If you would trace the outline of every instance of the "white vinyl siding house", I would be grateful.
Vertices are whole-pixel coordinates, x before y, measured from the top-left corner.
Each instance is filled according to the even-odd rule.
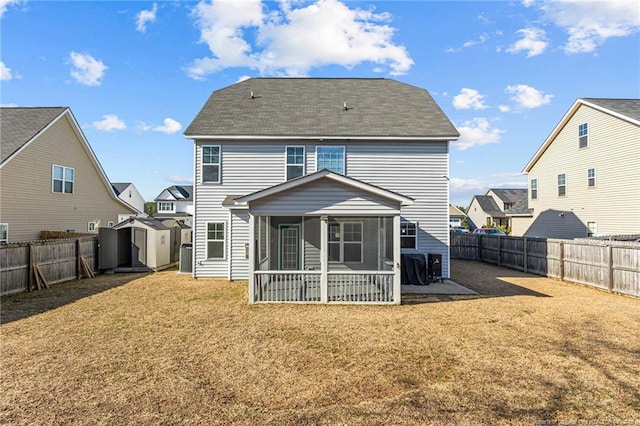
[[[562,119],[525,168],[532,189],[528,207],[533,209],[533,217],[528,219],[526,236],[565,238],[586,237],[592,235],[640,234],[640,122],[640,99],[578,99]],[[532,193],[535,185],[536,193]]]
[[[327,272],[340,282],[361,285],[364,281],[389,283],[399,271],[401,252],[442,254],[444,276],[449,276],[448,171],[448,141],[457,138],[457,132],[426,91],[389,80],[379,79],[250,79],[214,93],[184,134],[194,141],[194,211],[193,276],[198,277],[223,277],[249,280],[251,302],[265,300],[255,293],[267,273],[273,273],[270,281],[282,283],[305,277],[318,289]],[[388,119],[387,106],[377,104],[380,99],[401,102],[413,101],[411,108],[393,108],[410,117],[402,123]],[[382,94],[374,100],[349,101],[350,109],[342,109],[341,93],[357,93],[368,98],[382,89]],[[288,104],[293,112],[305,116],[281,117],[274,109]],[[311,301],[336,301],[324,289],[324,294],[296,300]],[[212,240],[224,252],[222,256],[210,257]],[[208,229],[211,223],[219,224],[215,240],[208,238]],[[400,249],[401,222],[406,224],[405,248]],[[219,111],[229,118],[229,107],[237,112],[237,122],[217,115]],[[218,179],[209,179],[212,164],[217,165]],[[361,271],[360,281],[354,281],[354,271]],[[308,105],[302,109],[291,105],[297,102]],[[283,103],[281,97],[296,95]],[[395,242],[398,249],[396,263],[394,252]],[[375,120],[365,117],[369,113],[375,115]],[[399,303],[399,294],[392,300]]]

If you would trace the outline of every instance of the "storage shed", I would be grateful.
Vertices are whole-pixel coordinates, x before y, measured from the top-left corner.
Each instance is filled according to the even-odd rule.
[[[116,268],[137,268],[146,267],[153,270],[159,270],[171,265],[171,228],[162,223],[162,221],[152,218],[132,217],[116,225],[112,228],[117,234],[115,248]],[[114,250],[109,247],[109,251],[113,254]],[[105,244],[101,237],[101,245]]]

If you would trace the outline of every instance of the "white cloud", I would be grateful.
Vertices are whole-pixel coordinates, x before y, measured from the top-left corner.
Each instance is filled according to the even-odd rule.
[[[484,102],[484,95],[480,94],[480,92],[474,89],[466,88],[462,88],[460,94],[454,96],[453,101],[453,106],[457,109],[470,109],[479,110],[489,108]]]
[[[507,49],[505,50],[510,53],[518,53],[525,50],[528,58],[542,54],[546,49],[548,45],[546,38],[546,33],[544,30],[533,27],[531,28],[526,28],[518,30],[517,33],[522,35],[523,38],[519,40]]]
[[[318,0],[310,4],[285,1],[277,3],[278,10],[268,11],[260,0],[236,2],[214,0],[210,2],[202,1],[192,10],[201,33],[201,41],[207,44],[213,56],[196,59],[187,70],[191,78],[202,79],[208,74],[228,67],[246,67],[258,70],[262,74],[298,76],[307,74],[312,68],[330,65],[337,65],[349,68],[365,62],[373,62],[378,70],[383,66],[393,75],[405,74],[414,63],[404,46],[394,44],[392,40],[395,29],[389,25],[390,15],[385,13],[375,13],[371,10],[351,9],[339,0]],[[269,6],[277,5],[270,2]]]
[[[70,53],[70,57],[73,67],[70,74],[77,81],[82,84],[90,86],[99,86],[103,77],[105,72],[108,68],[102,61],[95,59],[92,55],[79,53],[72,51]]]
[[[480,179],[451,178],[449,182],[451,192],[483,191],[481,192],[486,192],[486,182]]]
[[[470,40],[466,42],[460,47],[456,48],[452,47],[445,49],[445,52],[449,52],[448,53],[461,51],[463,49],[473,47],[473,46],[485,43],[489,38],[490,37],[486,34],[481,34],[477,40]]]
[[[158,8],[157,3],[154,3],[151,10],[143,10],[139,12],[136,16],[136,30],[143,33],[146,32],[147,23],[151,23],[156,21],[156,15]]]
[[[451,144],[459,150],[465,150],[473,147],[487,145],[485,144],[498,143],[501,139],[501,135],[506,131],[496,128],[492,128],[488,119],[484,118],[475,118],[471,120],[465,121],[462,126],[456,126],[460,133],[460,138]]]
[[[172,176],[168,176],[168,180],[176,184],[192,184],[193,182],[193,178],[192,176],[188,176],[170,175]]]
[[[504,113],[512,111],[511,110],[511,108],[507,105],[499,105],[498,107],[499,111]]]
[[[581,53],[592,52],[609,38],[627,36],[640,31],[640,12],[637,0],[578,1],[574,0],[546,0],[539,6],[546,18],[556,25],[566,30],[569,36],[563,50],[568,53]]]
[[[177,121],[171,118],[165,118],[163,122],[164,124],[160,126],[153,127],[151,130],[167,134],[172,134],[176,133],[182,129],[182,124]]]
[[[22,0],[0,0],[0,18],[2,18],[7,10],[8,6],[19,4]]]
[[[243,81],[247,80],[251,78],[252,77],[247,75],[244,75],[240,76],[236,82],[237,83],[239,83]]]
[[[520,84],[518,85],[510,85],[504,90],[508,93],[512,95],[511,99],[517,103],[520,107],[530,109],[536,108],[551,102],[553,95],[547,94],[532,87],[524,84]]]
[[[103,120],[99,121],[94,121],[92,124],[94,128],[104,131],[123,130],[127,128],[126,124],[119,118],[115,115],[111,114],[106,114],[108,115],[103,115]]]
[[[11,69],[5,65],[3,61],[0,61],[0,81],[7,81],[12,79],[13,77]]]

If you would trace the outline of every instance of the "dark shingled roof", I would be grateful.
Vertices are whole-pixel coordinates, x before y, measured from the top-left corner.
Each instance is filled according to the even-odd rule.
[[[30,108],[20,107],[2,107],[0,110],[0,164],[17,151],[65,111],[67,107],[34,107]]]
[[[519,200],[520,200],[522,196],[527,194],[527,189],[490,189],[490,191],[493,191],[503,202],[515,204]]]
[[[186,137],[203,136],[239,136],[364,137],[440,137],[454,139],[460,134],[426,90],[388,79],[320,78],[252,78],[213,92],[193,121],[185,131]]]
[[[516,202],[512,208],[505,211],[505,214],[510,215],[532,215],[533,209],[528,208],[528,193],[523,196]]]
[[[119,195],[132,183],[112,183],[112,186],[117,195]]]
[[[177,201],[193,201],[193,185],[174,185],[164,189],[155,199],[156,201],[161,200],[160,197],[164,191],[168,191]]]
[[[593,98],[581,98],[585,101],[610,110],[638,121],[640,121],[640,99],[615,99]]]
[[[484,196],[476,195],[475,197],[478,203],[484,212],[493,216],[503,216],[504,214],[502,210],[498,206],[495,201],[493,197],[489,196]]]

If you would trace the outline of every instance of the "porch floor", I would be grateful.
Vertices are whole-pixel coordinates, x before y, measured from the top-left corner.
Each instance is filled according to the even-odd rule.
[[[401,285],[401,294],[435,294],[458,295],[475,295],[477,293],[450,280],[445,279],[444,282],[433,282],[428,285]]]

